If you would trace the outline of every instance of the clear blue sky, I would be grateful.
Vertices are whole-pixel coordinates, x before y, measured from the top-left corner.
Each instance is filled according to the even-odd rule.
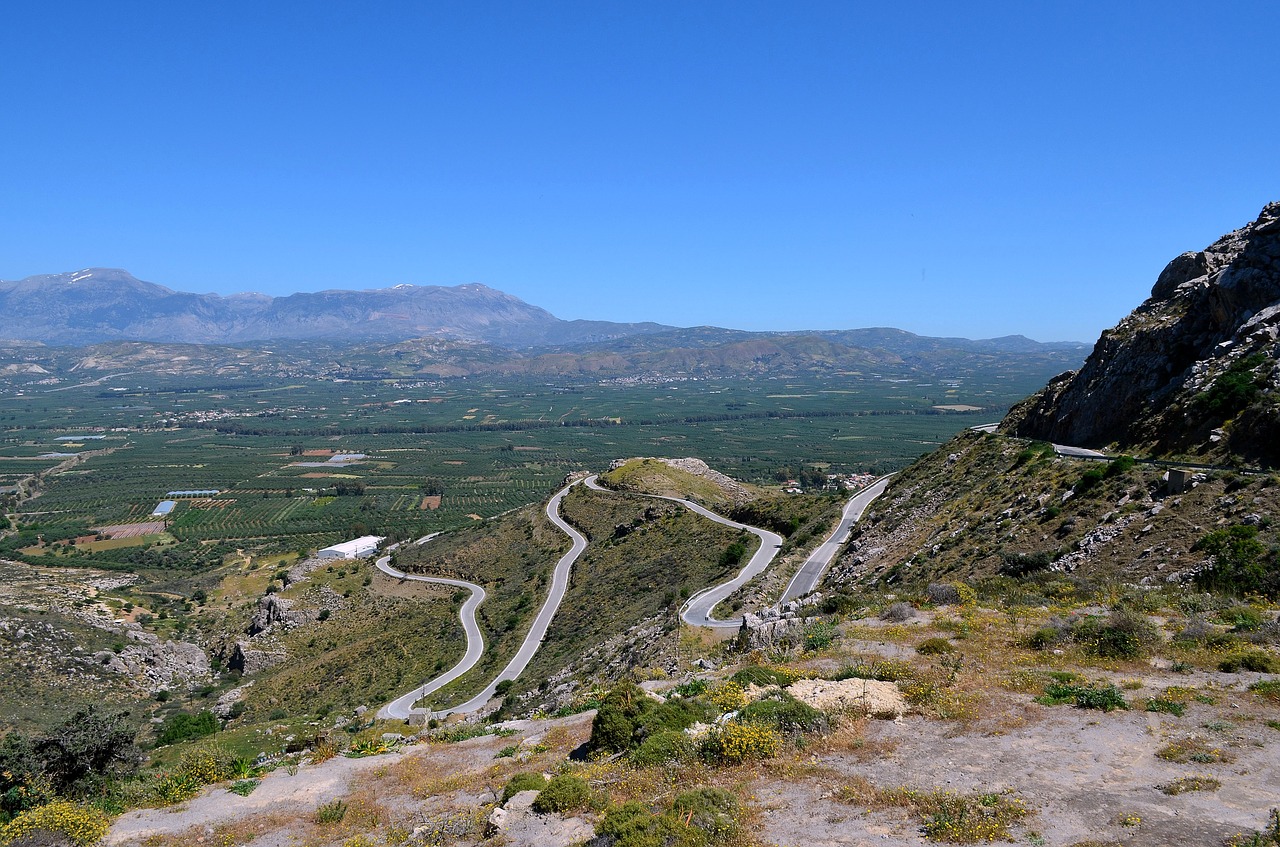
[[[889,325],[928,334],[1091,340],[1144,299],[1164,262],[1254,218],[1266,201],[1280,199],[1279,9],[1274,2],[1005,3],[646,2],[55,2],[10,0],[0,7],[0,279],[107,265],[182,290],[281,294],[327,288],[484,282],[564,316],[781,330]]]

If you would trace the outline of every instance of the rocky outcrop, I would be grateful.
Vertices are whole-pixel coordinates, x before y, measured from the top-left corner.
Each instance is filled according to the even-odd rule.
[[[233,670],[245,674],[249,674],[272,667],[286,660],[287,654],[281,649],[261,649],[248,642],[240,641],[235,644],[228,661],[228,666]]]
[[[1149,299],[1112,329],[1104,332],[1082,369],[1057,376],[1041,392],[1014,408],[1001,426],[1006,433],[1078,446],[1145,446],[1168,452],[1211,452],[1221,448],[1270,464],[1280,460],[1280,420],[1276,407],[1280,378],[1276,363],[1280,334],[1280,203],[1270,203],[1254,222],[1219,239],[1203,251],[1178,255],[1159,275]]]
[[[694,457],[674,458],[636,457],[638,458],[616,459],[611,464],[609,470],[613,471],[631,462],[659,462],[669,467],[710,482],[720,489],[726,498],[737,504],[748,502],[755,498],[742,484],[730,477],[709,467],[705,461]]]
[[[93,658],[107,671],[131,678],[147,690],[152,692],[187,686],[210,677],[210,662],[204,651],[196,645],[182,641],[162,640],[155,635],[144,631],[134,623],[125,628],[125,636],[133,642],[121,646],[117,650],[106,650],[96,653]]]
[[[251,636],[258,636],[270,632],[278,626],[287,630],[315,621],[322,610],[336,611],[344,608],[346,604],[342,597],[327,586],[307,592],[307,608],[295,609],[293,602],[273,594],[265,595],[259,602],[259,606],[245,631]]]

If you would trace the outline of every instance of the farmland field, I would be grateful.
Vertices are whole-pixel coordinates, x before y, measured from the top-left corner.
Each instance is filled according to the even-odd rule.
[[[729,475],[770,485],[806,466],[833,472],[884,472],[901,467],[966,426],[996,419],[1014,402],[1043,382],[1045,373],[1022,373],[998,371],[925,379],[854,373],[816,378],[678,378],[643,380],[462,379],[408,383],[316,381],[301,384],[230,380],[221,385],[171,384],[156,376],[136,385],[124,377],[108,389],[99,385],[0,395],[0,485],[27,480],[29,487],[12,507],[14,529],[0,551],[9,554],[37,542],[77,537],[96,527],[147,521],[161,498],[177,500],[163,528],[176,542],[165,549],[167,568],[212,561],[210,545],[261,552],[305,551],[367,532],[403,538],[463,525],[545,499],[571,470],[603,470],[613,458],[641,455],[698,456]],[[150,546],[88,545],[60,556],[68,564],[143,568],[155,552]],[[167,497],[170,491],[194,491],[196,495]]]

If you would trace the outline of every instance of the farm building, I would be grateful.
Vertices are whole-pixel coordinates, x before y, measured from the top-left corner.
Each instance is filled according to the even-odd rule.
[[[173,500],[165,500],[160,502],[152,512],[152,516],[166,516],[170,514],[174,508],[176,504]]]
[[[204,489],[200,490],[176,490],[167,492],[166,497],[172,497],[186,498],[209,497],[222,493],[217,489]]]
[[[385,538],[373,535],[360,537],[354,540],[326,547],[319,551],[318,558],[323,559],[355,559],[367,557],[373,555],[376,551],[377,545]]]

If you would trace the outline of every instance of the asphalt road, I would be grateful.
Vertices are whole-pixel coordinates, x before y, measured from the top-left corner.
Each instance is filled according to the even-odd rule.
[[[459,616],[465,632],[467,648],[463,658],[453,667],[440,676],[405,694],[380,709],[377,716],[382,719],[407,719],[412,711],[413,704],[460,677],[476,665],[482,656],[484,649],[484,640],[476,620],[476,609],[486,598],[486,593],[482,586],[467,581],[437,577],[429,577],[405,573],[391,567],[389,554],[378,559],[375,564],[377,568],[392,578],[452,586],[469,590],[471,594],[460,609]],[[424,544],[436,535],[432,534],[418,540],[417,544]]]
[[[1099,460],[1106,460],[1110,458],[1107,454],[1096,450],[1057,444],[1052,444],[1054,452],[1058,455],[1076,458]],[[970,427],[971,430],[992,434],[997,432],[1000,423],[990,423]]]
[[[436,718],[478,711],[494,697],[499,683],[519,677],[540,647],[549,626],[565,595],[571,568],[587,546],[587,539],[559,517],[560,503],[575,482],[553,495],[546,507],[547,518],[572,539],[572,549],[562,556],[555,567],[548,596],[516,654],[502,671],[477,695],[461,705],[432,713]],[[483,652],[484,642],[475,621],[475,609],[484,598],[484,589],[471,583],[432,577],[410,577],[425,581],[473,588],[473,595],[464,605],[460,615],[467,633],[467,651],[462,661],[443,675],[407,693],[381,709],[378,717],[407,718],[411,713],[424,714],[425,710],[412,708],[414,703],[462,675],[477,663]],[[378,568],[398,578],[400,572],[389,570],[389,556],[378,560]]]
[[[714,628],[739,628],[742,622],[741,617],[730,619],[713,619],[710,614],[714,607],[755,576],[767,569],[775,557],[783,541],[782,536],[767,530],[754,527],[727,519],[689,500],[658,495],[637,495],[669,500],[680,504],[700,515],[723,525],[751,532],[760,539],[760,546],[748,562],[732,580],[705,589],[687,600],[681,611],[682,620],[691,625]],[[593,490],[617,493],[598,485],[594,474],[586,479],[586,485]]]
[[[884,491],[890,478],[886,475],[852,497],[844,507],[841,520],[836,528],[826,540],[814,550],[793,578],[783,594],[779,604],[784,603],[812,592],[818,585],[824,572],[845,542],[852,529],[870,503]]]

